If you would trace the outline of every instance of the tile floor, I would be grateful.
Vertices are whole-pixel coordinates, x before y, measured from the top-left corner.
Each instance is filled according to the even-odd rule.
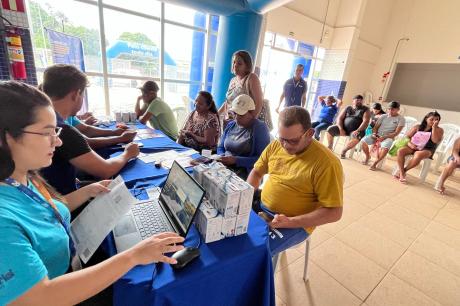
[[[312,236],[309,267],[309,281],[305,284],[302,278],[303,272],[305,248],[304,243],[281,254],[275,277],[276,299],[277,305],[293,306],[298,305],[334,306],[361,305],[371,306],[376,305],[383,306],[460,305],[460,171],[446,184],[448,195],[441,196],[433,190],[434,183],[438,176],[431,173],[423,184],[417,180],[418,169],[411,170],[407,185],[402,185],[390,176],[394,161],[389,160],[382,171],[372,172],[355,160],[346,159],[342,162],[346,177],[344,195],[344,214],[339,222],[322,226],[316,229]]]

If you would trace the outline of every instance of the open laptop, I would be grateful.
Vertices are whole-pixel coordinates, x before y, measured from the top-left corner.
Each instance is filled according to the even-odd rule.
[[[196,213],[202,201],[205,194],[204,190],[194,179],[190,174],[175,161],[172,166],[158,199],[135,204],[131,209],[118,223],[113,231],[117,251],[121,252],[131,247],[140,241],[145,239],[155,234],[165,232],[177,232],[181,237],[186,237]]]

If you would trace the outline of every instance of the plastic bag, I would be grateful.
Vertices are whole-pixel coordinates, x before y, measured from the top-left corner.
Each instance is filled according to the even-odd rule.
[[[396,156],[398,150],[403,147],[407,145],[408,144],[410,140],[409,137],[405,137],[400,139],[399,139],[395,141],[394,142],[388,153],[391,156]]]
[[[428,142],[431,136],[431,132],[417,131],[412,137],[410,141],[410,142],[413,146],[410,147],[415,148],[418,150],[422,150]]]

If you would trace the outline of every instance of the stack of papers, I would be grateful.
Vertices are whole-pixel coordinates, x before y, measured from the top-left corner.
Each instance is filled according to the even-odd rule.
[[[148,139],[161,137],[165,137],[166,136],[154,130],[148,128],[146,129],[139,129],[137,130],[137,134],[134,140]]]
[[[121,176],[119,176],[111,182],[108,187],[112,191],[98,195],[95,199],[90,202],[71,224],[70,234],[76,247],[77,253],[83,262],[86,264],[91,257],[105,238],[113,229],[121,218],[125,215],[138,200],[131,195],[124,182]]]

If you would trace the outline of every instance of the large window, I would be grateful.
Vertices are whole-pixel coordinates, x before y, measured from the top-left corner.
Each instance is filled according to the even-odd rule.
[[[265,98],[270,101],[272,117],[276,123],[278,115],[275,110],[279,103],[280,97],[283,91],[283,86],[286,81],[293,76],[297,64],[303,64],[305,68],[303,77],[307,83],[308,89],[306,106],[310,111],[315,97],[318,80],[324,56],[324,49],[274,33],[265,32],[264,45],[262,52],[261,71],[260,76]]]
[[[88,90],[88,109],[97,114],[111,114],[117,110],[131,110],[140,92],[137,88],[145,81],[153,79],[160,85],[160,96],[173,107],[184,107],[188,101],[193,100],[199,90],[211,90],[218,25],[218,17],[209,15],[190,9],[168,4],[153,0],[138,0],[134,1],[116,0],[103,0],[100,8],[97,0],[27,0],[27,8],[33,41],[35,58],[39,81],[45,68],[53,64],[52,53],[45,28],[50,29],[81,38],[83,45],[86,71],[91,84]]]

